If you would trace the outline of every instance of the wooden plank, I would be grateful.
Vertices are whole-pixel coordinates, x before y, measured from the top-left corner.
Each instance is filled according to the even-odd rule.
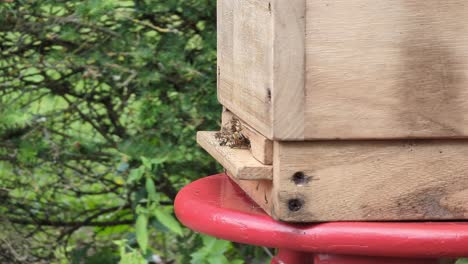
[[[382,139],[405,138],[456,138],[468,136],[468,6],[465,0],[449,0],[445,1],[431,0],[352,0],[325,0],[323,1],[307,1],[306,48],[306,79],[305,138],[309,140],[320,139]],[[288,111],[290,104],[274,111]]]
[[[224,109],[222,113],[222,125],[225,126],[229,124],[233,118],[240,120],[242,127],[242,132],[244,136],[250,140],[250,146],[251,144],[250,150],[254,158],[258,160],[261,163],[267,165],[271,165],[273,158],[273,142],[262,135],[245,122],[236,117],[228,110]]]
[[[221,146],[215,136],[216,132],[201,131],[197,133],[197,143],[202,147],[222,165],[227,170],[233,173],[234,177],[244,180],[255,179],[272,179],[273,172],[272,170],[272,166],[262,164],[253,157],[248,149],[236,149],[225,146]]]
[[[273,195],[275,214],[278,219],[286,221],[382,221],[468,219],[468,140],[417,140],[413,141],[327,141],[305,142],[274,142],[274,164]]]
[[[300,140],[304,139],[305,78],[305,32],[306,0],[272,0],[273,26],[273,40],[271,44],[273,49],[273,87],[272,92],[273,114],[273,133],[272,138],[275,140]]]
[[[273,211],[272,209],[273,207],[271,196],[272,186],[272,180],[240,180],[235,178],[231,172],[227,171],[226,170],[226,174],[230,176],[233,181],[237,183],[240,188],[254,201],[266,212],[271,215]]]
[[[250,124],[255,124],[255,129],[270,138],[272,133],[271,124],[271,95],[272,79],[271,75],[272,67],[272,24],[271,6],[269,0],[218,0],[218,100],[243,120]]]

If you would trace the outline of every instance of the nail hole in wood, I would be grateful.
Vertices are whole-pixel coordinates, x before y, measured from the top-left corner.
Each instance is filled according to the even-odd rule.
[[[303,206],[303,201],[299,199],[290,199],[288,202],[288,209],[291,211],[296,212],[300,210]]]
[[[303,185],[307,183],[308,183],[309,179],[303,172],[300,171],[295,173],[294,174],[292,177],[292,181],[297,185]]]

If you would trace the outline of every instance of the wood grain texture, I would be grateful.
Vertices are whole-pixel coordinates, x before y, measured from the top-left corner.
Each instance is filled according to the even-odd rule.
[[[238,117],[252,125],[265,136],[271,137],[273,132],[271,123],[272,115],[271,111],[272,65],[272,18],[270,1],[264,0],[218,0],[218,100],[225,106],[233,111]]]
[[[285,221],[385,221],[420,220],[468,219],[468,140],[416,140],[414,141],[328,141],[306,142],[275,142],[274,151],[274,165],[273,194],[275,217]],[[295,207],[299,203],[302,207],[296,211],[290,209],[291,199]]]
[[[249,139],[250,143],[250,149],[252,156],[256,159],[261,163],[267,165],[271,165],[273,161],[273,142],[262,135],[245,122],[241,120],[237,117],[232,114],[228,109],[224,109],[222,113],[222,125],[225,126],[229,124],[233,118],[237,119],[241,122],[242,126],[242,133],[245,137]]]
[[[299,0],[218,0],[218,97],[220,102],[266,137],[275,140],[379,139],[424,138],[466,138],[468,134],[468,5],[465,0],[395,0],[332,0],[313,1]]]
[[[197,143],[203,148],[227,170],[231,172],[235,178],[244,180],[255,179],[272,179],[273,171],[271,166],[262,164],[254,158],[248,149],[236,149],[225,146],[220,146],[218,141],[215,137],[216,132],[202,131],[197,133]]]
[[[272,101],[273,111],[273,139],[278,140],[299,140],[304,139],[305,79],[305,42],[306,0],[272,0],[273,22],[273,40],[271,45],[273,46],[273,77]]]
[[[246,122],[259,132],[269,139],[295,140],[304,138],[304,112],[305,90],[304,83],[305,73],[305,0],[293,0],[289,1],[277,0],[218,0],[218,100],[238,117]]]
[[[273,212],[273,206],[271,197],[272,191],[272,180],[240,180],[235,178],[231,172],[227,171],[226,170],[226,174],[230,176],[233,181],[237,183],[240,188],[260,207],[266,212],[271,215]]]
[[[382,139],[405,138],[451,138],[466,137],[468,132],[468,3],[464,0],[449,0],[445,1],[433,0],[353,0],[325,0],[321,1],[307,1],[306,48],[306,90],[305,139]]]

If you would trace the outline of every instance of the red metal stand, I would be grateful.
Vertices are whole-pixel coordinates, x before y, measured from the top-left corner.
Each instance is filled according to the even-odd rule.
[[[196,231],[223,239],[241,243],[280,249],[278,255],[274,257],[271,263],[297,264],[301,263],[330,264],[368,264],[372,263],[387,264],[404,264],[439,263],[440,258],[454,258],[468,256],[468,223],[437,222],[427,223],[386,223],[346,222],[328,223],[308,225],[283,223],[274,220],[263,212],[260,208],[245,195],[243,191],[224,174],[219,174],[198,180],[183,188],[179,193],[175,202],[175,209],[178,219],[186,226]]]

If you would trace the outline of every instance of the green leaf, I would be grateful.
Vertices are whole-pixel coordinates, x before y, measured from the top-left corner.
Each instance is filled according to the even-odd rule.
[[[147,215],[143,214],[139,214],[137,218],[136,223],[135,230],[136,228],[136,239],[141,250],[144,252],[147,250],[148,242],[148,229],[147,231],[148,223],[148,219]]]
[[[207,261],[210,264],[230,264],[231,262],[223,255],[219,255],[217,256],[213,256],[208,258]]]
[[[234,260],[228,260],[224,254],[232,248],[232,244],[228,241],[216,239],[216,238],[208,236],[202,236],[203,247],[191,254],[191,263],[194,264],[206,264],[204,263],[213,264],[217,263],[222,264],[228,264],[232,263],[241,264],[244,262],[238,259]]]
[[[157,207],[154,211],[154,215],[158,220],[161,223],[170,230],[180,236],[182,236],[183,232],[181,227],[178,221],[170,214],[164,211]]]
[[[199,50],[203,48],[203,40],[201,36],[197,34],[195,35],[189,39],[186,45],[185,49],[189,51],[194,50]]]
[[[151,160],[145,157],[141,157],[142,162],[144,167],[149,170],[153,169],[152,168],[152,164]]]
[[[127,245],[128,241],[126,240],[120,240],[118,241],[114,241],[114,242],[118,247],[120,255],[120,259],[119,264],[146,264],[148,263],[140,252],[132,248],[131,248]],[[103,261],[99,261],[101,262],[96,262],[99,263],[103,263]]]
[[[225,253],[230,247],[231,245],[232,244],[228,241],[216,239],[214,239],[214,243],[212,247],[212,250],[215,252],[219,252],[221,254]]]
[[[139,167],[135,169],[132,169],[129,176],[127,181],[130,183],[133,182],[139,181],[142,177],[144,173],[144,167],[142,166]]]
[[[159,199],[159,197],[156,191],[156,188],[154,183],[152,179],[148,177],[146,179],[146,190],[148,194],[149,199],[152,201],[158,201]]]

